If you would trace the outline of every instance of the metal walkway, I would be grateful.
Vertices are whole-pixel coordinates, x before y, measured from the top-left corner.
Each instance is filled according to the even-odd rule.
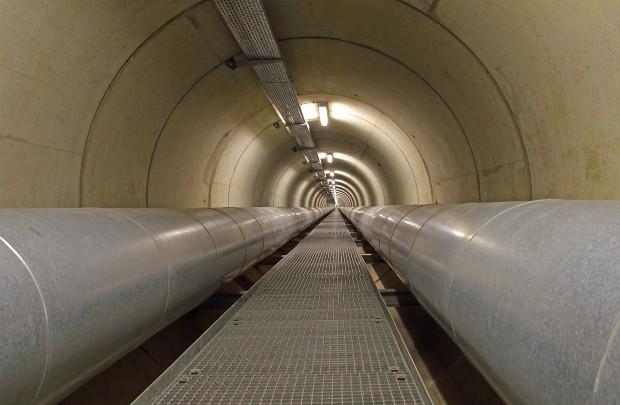
[[[335,210],[289,253],[221,318],[148,389],[136,400],[134,404],[293,404],[306,403],[329,404],[431,404],[426,391],[397,331],[339,212]]]

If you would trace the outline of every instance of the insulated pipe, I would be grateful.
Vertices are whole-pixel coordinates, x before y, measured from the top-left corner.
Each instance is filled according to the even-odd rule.
[[[216,290],[222,282],[271,253],[295,235],[325,215],[327,211],[319,209],[224,208],[183,210],[163,209],[2,209],[0,215],[0,404],[54,403],[165,326],[196,306]]]
[[[537,404],[617,404],[620,397],[620,202],[543,200],[544,201],[444,205],[372,207],[341,209],[370,243],[394,270],[406,279],[413,293],[508,403]]]

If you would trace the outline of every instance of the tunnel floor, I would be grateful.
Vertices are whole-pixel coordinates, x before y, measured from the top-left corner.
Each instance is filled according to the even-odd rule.
[[[140,404],[218,403],[320,403],[421,404],[430,403],[417,371],[351,237],[340,213],[336,209],[228,311],[154,383],[133,403]]]

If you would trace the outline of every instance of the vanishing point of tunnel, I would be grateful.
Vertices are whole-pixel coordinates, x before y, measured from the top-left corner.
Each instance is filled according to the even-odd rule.
[[[620,404],[620,1],[609,0],[0,0],[0,404],[459,404]]]

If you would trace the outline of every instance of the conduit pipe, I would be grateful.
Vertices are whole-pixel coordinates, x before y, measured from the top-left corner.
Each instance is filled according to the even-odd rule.
[[[547,200],[543,201],[444,205],[372,207],[341,209],[390,266],[406,280],[413,293],[508,403],[537,404],[617,404],[620,393],[620,202]]]
[[[222,282],[271,253],[288,240],[326,214],[323,209],[224,208],[183,210],[163,209],[2,209],[0,215],[0,404],[54,403],[162,328],[193,308],[215,291]]]

